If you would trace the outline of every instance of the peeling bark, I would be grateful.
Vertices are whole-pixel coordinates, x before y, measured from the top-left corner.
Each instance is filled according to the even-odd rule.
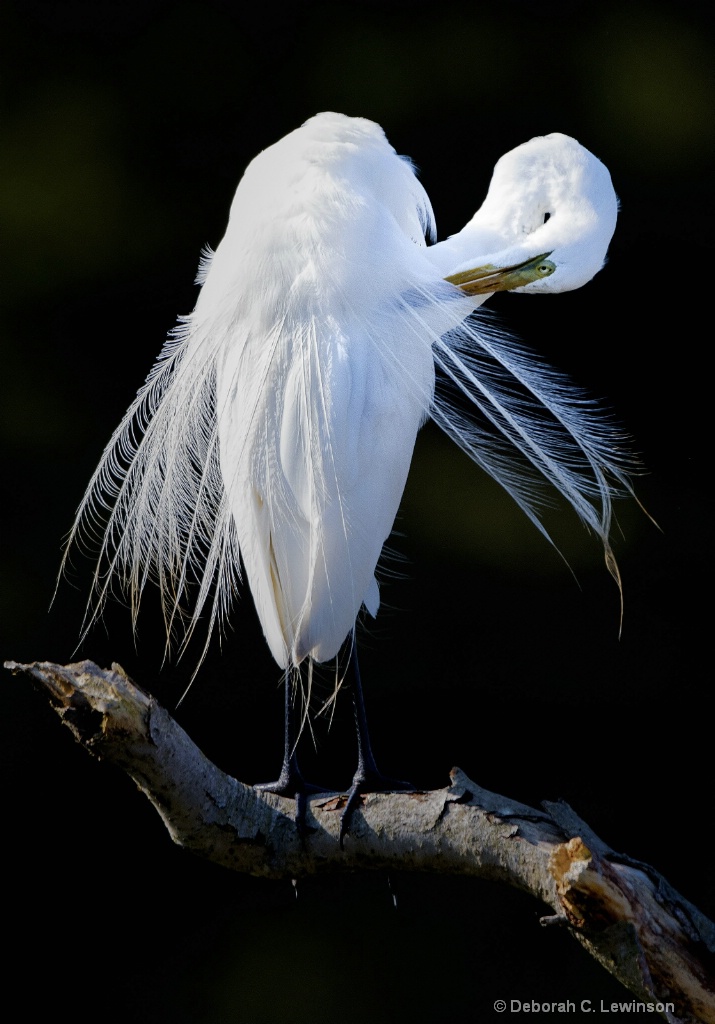
[[[295,878],[316,873],[387,868],[480,876],[510,883],[541,899],[553,911],[541,923],[562,925],[640,1000],[656,1004],[666,1021],[715,1023],[715,926],[650,867],[608,848],[565,803],[546,803],[538,810],[482,789],[455,767],[448,788],[428,792],[367,794],[352,821],[343,851],[339,845],[340,812],[347,801],[344,793],[322,794],[308,801],[306,834],[301,835],[294,822],[295,802],[248,786],[225,774],[209,761],[165,709],[133,683],[117,664],[105,671],[86,661],[64,667],[50,663],[5,664],[13,673],[26,675],[41,685],[64,724],[90,753],[127,771],[158,811],[174,842],[207,859],[234,870],[268,878]]]

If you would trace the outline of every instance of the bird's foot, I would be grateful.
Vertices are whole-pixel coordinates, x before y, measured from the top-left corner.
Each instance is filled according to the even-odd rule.
[[[323,787],[307,782],[302,775],[296,764],[288,763],[283,765],[278,779],[272,782],[255,784],[253,789],[295,799],[296,805],[295,822],[302,840],[308,832],[306,817],[308,796],[325,793],[330,791],[327,787]]]
[[[344,840],[349,830],[351,820],[355,810],[359,806],[361,795],[372,792],[395,792],[414,791],[415,787],[411,783],[390,778],[384,775],[376,769],[366,769],[359,767],[353,778],[352,785],[347,795],[347,802],[341,814],[339,840],[341,849],[344,849]]]

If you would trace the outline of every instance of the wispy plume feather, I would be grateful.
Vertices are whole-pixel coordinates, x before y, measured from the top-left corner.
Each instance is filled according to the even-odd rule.
[[[544,534],[541,514],[551,488],[561,494],[603,545],[609,570],[619,580],[610,542],[613,499],[630,491],[628,439],[584,392],[473,311],[481,300],[444,279],[469,263],[507,269],[547,252],[550,277],[521,289],[541,291],[575,287],[600,269],[615,221],[616,201],[604,166],[565,135],[535,140],[501,160],[484,206],[458,236],[427,248],[423,236],[434,228],[431,207],[409,164],[397,157],[377,125],[339,115],[320,115],[254,160],[238,189],[227,234],[215,253],[203,251],[197,281],[203,286],[196,308],[175,330],[109,443],[84,497],[68,542],[100,547],[84,632],[88,630],[115,585],[128,597],[134,623],[147,583],[159,588],[168,645],[183,651],[201,622],[205,647],[214,628],[225,623],[244,578],[250,587],[271,651],[283,668],[333,658],[363,606],[376,615],[380,600],[374,570],[397,511],[419,426],[428,416],[508,492]],[[495,212],[495,194],[502,206],[502,223]],[[539,173],[545,187],[533,189]]]

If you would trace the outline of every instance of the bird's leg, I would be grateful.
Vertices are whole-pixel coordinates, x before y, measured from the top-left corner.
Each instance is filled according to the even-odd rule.
[[[284,678],[284,752],[282,765],[279,777],[276,781],[263,784],[256,784],[255,788],[284,795],[294,792],[296,786],[302,779],[297,760],[294,741],[293,717],[291,703],[291,688],[290,671],[286,670]]]
[[[352,687],[352,697],[358,749],[358,764],[353,781],[353,785],[382,777],[377,767],[372,749],[368,726],[355,640],[353,639],[351,646],[348,674]]]
[[[351,685],[358,751],[358,763],[348,795],[347,803],[341,815],[340,832],[340,846],[343,847],[345,836],[349,829],[350,821],[362,793],[372,791],[414,790],[410,783],[386,777],[379,771],[373,753],[370,739],[357,655],[356,639],[351,636],[345,643],[350,645],[349,660],[346,675]]]
[[[323,788],[306,782],[299,768],[296,746],[293,710],[291,696],[291,671],[289,667],[285,672],[284,689],[284,754],[279,778],[273,782],[256,784],[254,788],[260,790],[288,797],[294,797],[296,801],[296,823],[300,831],[305,830],[306,806],[306,798],[308,794],[324,792]]]

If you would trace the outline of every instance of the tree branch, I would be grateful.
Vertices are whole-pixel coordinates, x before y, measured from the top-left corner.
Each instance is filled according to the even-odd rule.
[[[88,661],[62,667],[53,663],[5,664],[14,674],[25,674],[42,686],[62,721],[89,752],[126,770],[157,809],[175,843],[231,869],[269,878],[293,878],[323,872],[387,868],[471,875],[508,882],[543,900],[554,912],[542,924],[561,924],[638,998],[655,1005],[669,1022],[715,1022],[715,927],[652,868],[610,849],[564,803],[545,803],[540,811],[482,789],[455,767],[449,787],[436,791],[365,795],[342,851],[339,845],[339,817],[347,798],[342,794],[324,794],[309,800],[306,835],[300,835],[294,820],[294,801],[249,787],[222,772],[206,758],[166,710],[134,684],[117,664],[105,671]]]

